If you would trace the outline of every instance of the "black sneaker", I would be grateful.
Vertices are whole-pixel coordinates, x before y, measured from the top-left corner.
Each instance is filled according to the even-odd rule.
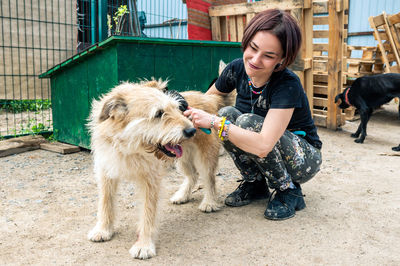
[[[268,188],[265,178],[262,178],[262,181],[256,180],[252,182],[248,182],[244,180],[240,180],[237,182],[241,182],[237,189],[227,196],[225,200],[225,204],[232,207],[237,207],[246,205],[250,203],[255,200],[268,198],[270,194]]]
[[[304,195],[302,193],[300,185],[296,184],[296,189],[287,189],[283,191],[277,190],[275,196],[273,200],[268,202],[266,210],[264,214],[264,217],[271,220],[284,220],[292,217],[295,215],[295,211],[301,210],[306,207],[304,199]]]

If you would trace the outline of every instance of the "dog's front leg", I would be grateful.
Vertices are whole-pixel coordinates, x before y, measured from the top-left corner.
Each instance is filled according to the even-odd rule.
[[[100,173],[98,179],[99,199],[98,206],[97,219],[97,223],[95,227],[88,233],[88,239],[95,242],[107,241],[111,239],[113,235],[114,205],[113,199],[117,186],[118,181],[114,179],[107,178],[104,174]]]
[[[366,130],[367,126],[367,124],[372,114],[373,109],[369,108],[366,110],[360,110],[360,115],[361,121],[358,129],[356,133],[360,134],[361,131],[361,133],[360,137],[355,140],[356,143],[363,143],[367,134]]]
[[[362,123],[361,121],[358,127],[356,132],[351,134],[351,137],[356,138],[358,138],[361,132],[362,124]]]
[[[141,198],[144,200],[143,205],[142,213],[140,215],[138,227],[138,238],[136,242],[129,251],[131,255],[135,258],[143,259],[147,259],[152,257],[156,255],[155,245],[153,241],[153,236],[156,231],[156,216],[157,208],[160,186],[160,179],[156,177],[151,177],[145,176],[139,179],[139,193],[141,193]]]
[[[202,201],[199,207],[200,210],[207,213],[217,211],[219,210],[219,205],[217,201],[216,182],[215,178],[215,174],[217,167],[217,163],[218,157],[217,160],[208,162],[207,167],[203,166],[199,166],[199,170],[202,181],[204,185],[204,196]]]

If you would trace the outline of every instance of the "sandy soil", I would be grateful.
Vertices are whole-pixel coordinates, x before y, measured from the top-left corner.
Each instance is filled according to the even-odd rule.
[[[399,176],[400,156],[392,156],[391,147],[400,144],[400,123],[394,106],[386,106],[384,110],[375,114],[368,126],[368,136],[364,144],[356,144],[350,136],[360,121],[348,122],[339,132],[320,128],[319,133],[324,143],[323,150],[324,163],[320,173],[303,186],[307,208],[297,213],[294,218],[284,221],[270,221],[263,218],[266,201],[259,201],[247,206],[236,208],[223,207],[219,212],[208,214],[200,212],[197,208],[202,195],[201,190],[196,191],[191,202],[180,206],[170,204],[168,200],[182,180],[173,170],[164,180],[164,191],[160,205],[159,236],[156,242],[158,256],[146,261],[139,261],[130,257],[128,250],[135,241],[135,221],[137,217],[134,184],[122,183],[119,191],[116,228],[116,234],[110,242],[92,243],[86,239],[86,234],[95,224],[97,194],[96,185],[91,173],[92,169],[90,154],[85,151],[68,155],[61,155],[41,150],[0,158],[0,261],[2,265],[65,265],[240,265],[400,265],[400,181]],[[237,172],[229,158],[225,155],[220,158],[220,166],[217,178],[221,205],[226,195],[237,187]]]

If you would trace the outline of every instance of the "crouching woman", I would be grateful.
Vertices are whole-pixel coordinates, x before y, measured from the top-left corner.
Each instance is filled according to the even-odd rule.
[[[312,118],[308,101],[298,77],[286,67],[294,62],[301,45],[301,32],[294,18],[286,12],[276,9],[270,9],[256,15],[246,26],[242,41],[243,57],[230,62],[213,86],[208,90],[206,94],[226,94],[237,90],[236,105],[222,108],[216,117],[199,109],[189,108],[183,114],[190,116],[195,127],[210,128],[217,131],[224,145],[241,174],[240,184],[238,188],[226,197],[225,204],[234,207],[243,206],[257,199],[269,198],[264,215],[266,219],[281,220],[293,217],[297,211],[306,207],[300,184],[309,180],[319,171],[321,163],[321,142]],[[269,188],[274,189],[274,198],[270,193]]]

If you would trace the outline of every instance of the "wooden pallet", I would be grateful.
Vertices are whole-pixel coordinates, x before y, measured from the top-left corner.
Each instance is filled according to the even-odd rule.
[[[379,48],[377,56],[382,58],[383,64],[383,68],[384,72],[389,73],[400,73],[400,59],[398,49],[396,46],[395,40],[393,38],[391,29],[390,29],[387,15],[384,11],[381,15],[369,17],[369,21],[370,25],[374,32],[374,36],[378,43],[378,48]],[[393,17],[393,21],[397,21],[397,16]],[[395,31],[395,27],[392,27],[392,30]]]
[[[339,1],[325,0],[313,0],[313,9],[314,13],[313,22],[314,25],[327,25],[329,29],[323,30],[313,30],[313,38],[319,38],[328,39],[328,43],[313,43],[313,50],[313,114],[315,125],[326,127],[331,129],[335,129],[345,123],[345,116],[334,102],[335,96],[342,91],[343,79],[344,81],[343,70],[345,65],[344,54],[345,45],[344,41],[347,37],[348,5],[348,0]]]

